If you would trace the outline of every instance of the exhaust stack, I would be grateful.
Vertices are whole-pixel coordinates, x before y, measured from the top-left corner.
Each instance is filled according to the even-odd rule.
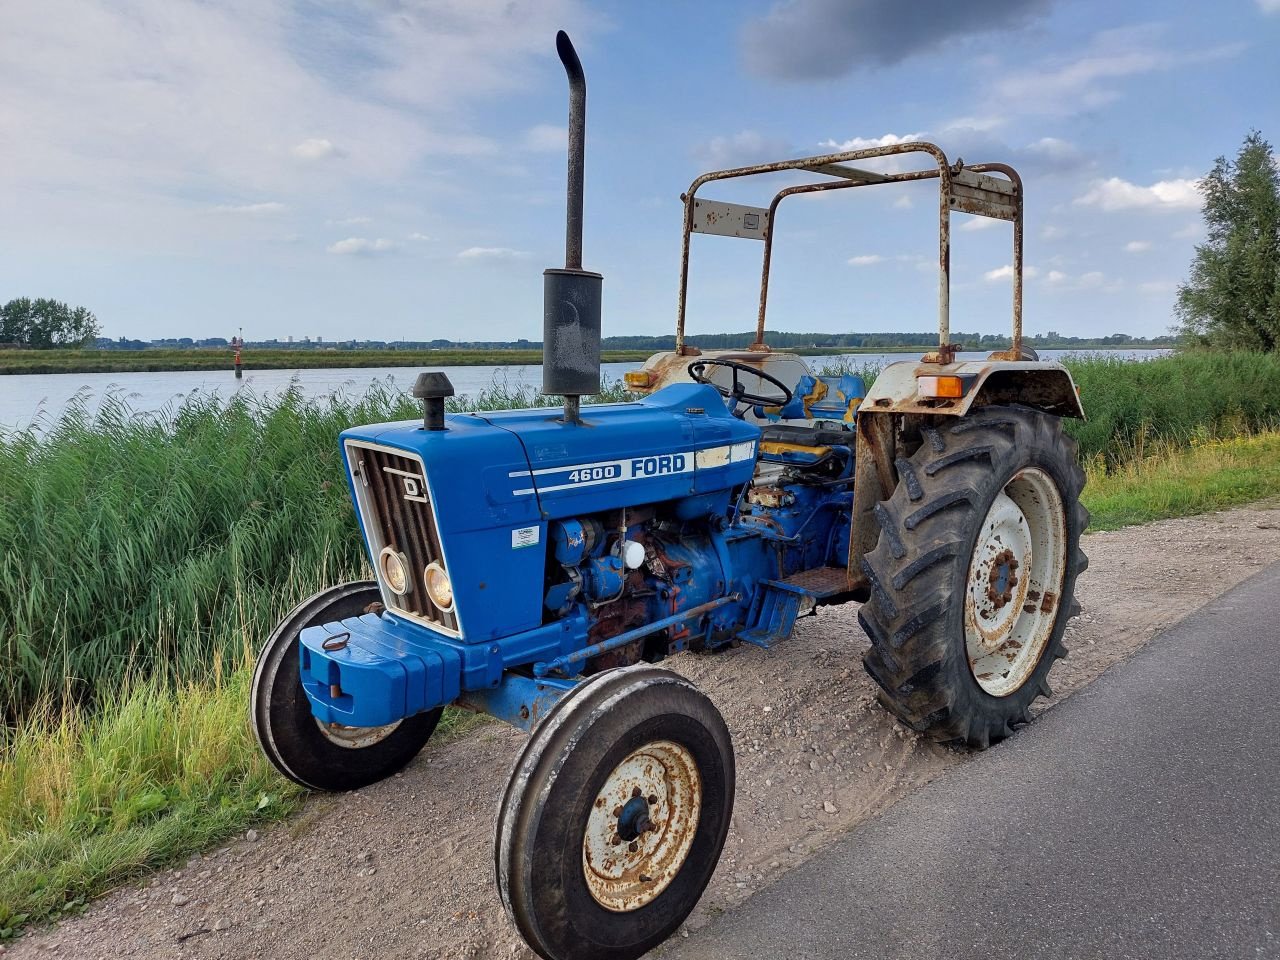
[[[544,270],[543,394],[564,396],[564,422],[580,423],[580,396],[599,393],[600,387],[600,353],[602,274],[582,270],[582,244],[585,147],[586,84],[580,61],[567,34],[561,30],[556,37],[557,50],[566,72],[570,93],[568,135],[568,168],[565,267]]]

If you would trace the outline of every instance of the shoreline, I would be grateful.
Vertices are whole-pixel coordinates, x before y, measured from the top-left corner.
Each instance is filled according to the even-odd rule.
[[[197,348],[186,350],[99,351],[43,350],[0,350],[0,376],[97,373],[220,371],[233,372],[234,366],[230,350]],[[432,366],[541,366],[541,350],[435,349],[429,350],[246,350],[243,356],[242,370],[333,369]],[[848,356],[927,353],[930,348],[919,344],[881,347],[812,347],[786,348],[776,351],[806,356]],[[1173,349],[1161,346],[1080,345],[1068,347],[1045,347],[1084,353],[1107,353]],[[603,363],[641,363],[658,350],[603,350],[600,357]]]

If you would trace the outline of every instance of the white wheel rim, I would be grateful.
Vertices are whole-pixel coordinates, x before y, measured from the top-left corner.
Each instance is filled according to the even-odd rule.
[[[644,907],[663,892],[679,872],[690,852],[697,830],[702,798],[701,778],[692,754],[683,746],[666,740],[651,742],[630,754],[611,772],[592,805],[583,840],[583,870],[588,889],[601,906],[615,912],[628,912]]]
[[[374,727],[360,727],[348,726],[337,723],[326,723],[316,720],[316,724],[325,738],[333,744],[348,749],[363,749],[382,741],[398,728],[402,721],[396,721],[390,724]]]
[[[979,686],[987,693],[998,698],[1012,694],[1026,683],[1043,655],[1057,619],[1066,562],[1065,516],[1061,494],[1048,474],[1037,468],[1027,468],[1014,475],[994,500],[984,520],[969,564],[965,602],[965,635],[968,663]]]

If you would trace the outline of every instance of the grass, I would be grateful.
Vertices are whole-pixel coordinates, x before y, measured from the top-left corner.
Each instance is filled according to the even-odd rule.
[[[343,479],[335,436],[345,425],[418,416],[413,402],[382,385],[364,395],[308,404],[295,392],[263,404],[244,394],[224,403],[194,397],[157,415],[136,416],[116,400],[94,417],[82,402],[42,431],[0,437],[0,882],[0,939],[27,923],[58,916],[112,885],[219,841],[260,819],[283,816],[298,804],[298,794],[265,766],[248,728],[245,709],[252,656],[269,630],[296,602],[325,585],[368,575]],[[1209,510],[1280,493],[1280,434],[1273,429],[1280,421],[1280,357],[1190,354],[1138,364],[1083,357],[1070,362],[1092,419],[1073,425],[1090,478],[1085,496],[1097,530]],[[497,384],[454,409],[528,406],[547,402],[533,392]],[[622,399],[626,391],[613,383],[601,399]]]
[[[233,362],[231,348],[213,348],[125,350],[17,350],[0,348],[0,374],[100,373],[205,370],[232,370]],[[246,349],[242,357],[245,370],[324,368],[368,368],[373,367],[503,365],[521,366],[542,364],[541,350],[444,349],[440,350],[394,349],[355,350],[321,349],[294,350]],[[649,352],[641,350],[605,350],[602,356],[604,362],[639,362],[647,358]]]
[[[1091,530],[1108,530],[1165,518],[1195,515],[1280,495],[1280,431],[1270,430],[1258,434],[1228,438],[1194,440],[1189,447],[1166,443],[1143,457],[1109,467],[1101,455],[1086,463],[1087,485],[1082,499],[1092,513]]]

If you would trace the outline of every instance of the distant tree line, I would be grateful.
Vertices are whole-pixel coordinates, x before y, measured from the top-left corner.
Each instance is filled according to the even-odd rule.
[[[441,339],[426,341],[389,341],[367,340],[282,342],[274,340],[246,341],[245,348],[306,351],[327,350],[542,350],[542,341],[523,339],[511,341],[453,341]],[[890,350],[901,347],[926,347],[937,344],[937,333],[901,332],[832,334],[771,331],[765,336],[769,345],[778,349],[855,349]],[[1173,347],[1179,339],[1173,334],[1148,338],[1119,333],[1101,337],[1071,337],[1050,331],[1044,334],[1026,335],[1024,342],[1037,349],[1084,349],[1117,347],[1150,348]],[[147,342],[120,337],[116,340],[98,338],[96,346],[103,350],[184,349],[227,348],[225,338],[169,338]],[[659,336],[610,336],[602,339],[602,350],[657,352],[674,349],[675,335]],[[706,349],[744,348],[754,340],[754,331],[737,333],[688,335],[687,344]],[[1009,336],[1002,334],[961,333],[952,333],[951,339],[960,349],[987,350],[1006,348],[1010,345]]]
[[[71,307],[61,301],[45,298],[16,298],[0,306],[0,345],[46,349],[58,347],[83,347],[93,343],[99,332],[99,324],[94,314],[83,306]]]

